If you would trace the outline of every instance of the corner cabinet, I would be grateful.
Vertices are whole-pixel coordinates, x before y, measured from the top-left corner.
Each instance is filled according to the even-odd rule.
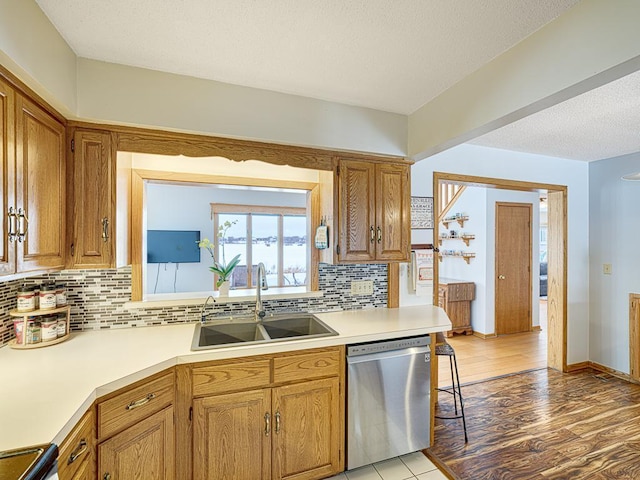
[[[69,176],[73,190],[70,194],[69,210],[72,214],[69,223],[69,268],[108,268],[114,265],[114,222],[113,213],[115,209],[114,180],[115,152],[112,148],[111,133],[95,130],[75,129],[70,132],[71,139],[71,157],[72,161]]]
[[[331,477],[344,469],[344,400],[343,391],[344,349],[336,347],[214,363],[192,369],[193,413],[193,480],[206,480],[231,478],[235,480],[280,479],[312,480]],[[185,472],[177,472],[184,477],[190,476]],[[184,450],[181,455],[191,457]]]
[[[14,90],[0,79],[0,132],[2,147],[0,158],[2,181],[3,232],[0,247],[0,275],[5,275],[61,269],[66,265],[64,253],[66,212],[65,141],[65,126],[38,105]]]
[[[408,165],[341,160],[336,170],[338,195],[337,208],[337,258],[338,262],[375,262],[408,261],[410,249],[410,178]]]
[[[154,378],[140,382],[133,387],[121,390],[99,401],[97,407],[97,428],[98,444],[97,448],[98,468],[98,478],[102,480],[175,480],[175,428],[174,417],[175,385],[175,374],[172,370]]]

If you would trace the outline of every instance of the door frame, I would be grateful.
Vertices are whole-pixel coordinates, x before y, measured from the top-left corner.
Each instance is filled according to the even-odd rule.
[[[498,302],[497,291],[497,285],[496,276],[498,272],[498,252],[497,248],[498,228],[498,212],[501,206],[514,206],[527,208],[529,215],[528,221],[530,226],[530,232],[528,241],[529,249],[528,257],[529,261],[529,292],[532,293],[532,273],[531,269],[533,225],[532,219],[533,213],[533,206],[529,203],[499,201],[495,203],[494,247],[495,251],[494,260],[494,331],[495,335],[499,335],[497,309]],[[532,309],[533,299],[530,293],[528,307],[528,331],[532,331],[533,326]]]
[[[563,185],[540,183],[439,172],[433,171],[433,182],[434,210],[436,217],[440,209],[440,190],[439,186],[441,182],[456,183],[462,185],[523,191],[536,192],[547,191],[548,195],[548,301],[547,366],[563,372],[567,372],[567,250],[568,246],[567,199],[567,186]],[[438,284],[439,275],[438,270],[438,262],[434,262],[434,285]],[[437,218],[434,224],[433,239],[439,238],[439,222]],[[437,305],[438,288],[434,288],[434,305]]]

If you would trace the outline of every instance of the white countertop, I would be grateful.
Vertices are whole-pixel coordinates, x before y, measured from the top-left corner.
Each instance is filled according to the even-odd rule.
[[[441,308],[428,305],[392,309],[382,308],[315,314],[324,322],[340,334],[337,336],[256,344],[197,351],[190,350],[194,329],[194,323],[164,326],[115,329],[75,333],[67,341],[50,347],[28,350],[17,350],[6,347],[0,348],[0,363],[2,375],[2,389],[0,395],[0,451],[31,445],[53,442],[59,444],[95,399],[174,365],[371,341],[432,333],[452,329],[449,319]]]

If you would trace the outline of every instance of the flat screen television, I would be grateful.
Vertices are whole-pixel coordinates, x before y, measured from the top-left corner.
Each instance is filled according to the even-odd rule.
[[[147,232],[147,263],[200,263],[200,249],[197,242],[200,242],[200,231],[149,230]]]

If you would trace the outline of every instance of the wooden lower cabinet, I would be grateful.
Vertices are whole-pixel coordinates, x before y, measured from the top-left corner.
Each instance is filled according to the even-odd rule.
[[[337,348],[294,353],[257,358],[251,362],[213,365],[193,368],[194,392],[212,392],[193,399],[193,480],[233,479],[238,480],[312,480],[330,477],[343,470],[344,401],[340,384],[342,378],[344,351]],[[212,393],[228,387],[234,388],[233,376],[257,378],[256,383],[263,382],[264,387],[246,391]],[[273,364],[272,384],[263,378],[261,364]],[[256,365],[254,370],[249,369],[249,365]]]
[[[98,479],[103,480],[173,480],[175,476],[175,459],[173,405],[162,410],[140,421],[98,445]]]
[[[67,477],[71,480],[96,480],[95,463],[96,462],[87,460],[81,463],[77,470],[72,477]]]
[[[271,392],[268,389],[200,398],[193,401],[194,425],[194,461],[193,480],[218,479],[254,480],[270,478],[271,466],[271,450],[270,446],[271,424]]]
[[[340,423],[339,404],[339,383],[337,377],[274,388],[273,393],[274,431],[273,439],[273,479],[315,479],[328,477],[335,473],[339,462]]]

